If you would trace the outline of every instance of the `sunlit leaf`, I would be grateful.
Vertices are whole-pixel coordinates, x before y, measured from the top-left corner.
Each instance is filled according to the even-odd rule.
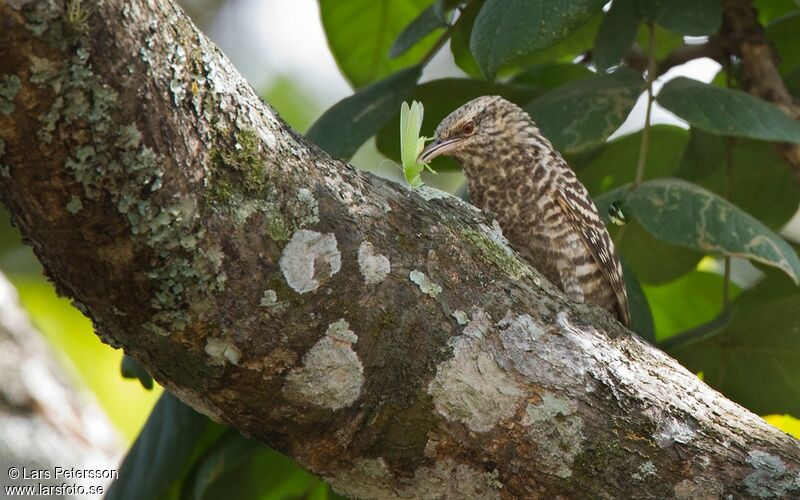
[[[680,76],[668,82],[658,94],[657,99],[659,104],[696,127],[715,134],[733,136],[772,141],[800,143],[800,124],[777,107],[742,91],[717,87]]]
[[[604,0],[486,0],[475,21],[471,36],[470,47],[478,62],[484,75],[489,79],[493,79],[501,67],[535,53],[565,38],[573,31],[586,23],[592,16],[600,11],[605,2]]]
[[[355,88],[359,88],[382,79],[404,68],[418,64],[435,42],[435,35],[429,34],[399,57],[393,58],[389,57],[390,48],[403,30],[426,8],[431,4],[431,0],[319,0],[321,19],[330,48],[342,72]]]
[[[401,71],[381,81],[364,88],[337,103],[329,109],[311,126],[306,136],[333,157],[348,158],[368,139],[376,133],[397,111],[400,105],[411,94],[421,73],[421,68],[413,67]]]
[[[796,287],[789,293],[777,298],[771,290],[774,280],[768,278],[753,289],[744,293],[733,303],[734,319],[726,330],[708,339],[686,345],[670,352],[691,370],[703,370],[705,382],[723,393],[727,397],[760,414],[781,413],[800,414],[800,353],[800,294]]]

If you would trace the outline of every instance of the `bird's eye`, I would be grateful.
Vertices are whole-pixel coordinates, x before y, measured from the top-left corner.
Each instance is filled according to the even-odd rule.
[[[462,127],[462,131],[464,135],[470,135],[474,133],[475,131],[475,124],[472,122],[466,122]]]

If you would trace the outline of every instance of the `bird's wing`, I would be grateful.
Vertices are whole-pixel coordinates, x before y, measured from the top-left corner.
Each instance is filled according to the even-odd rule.
[[[599,266],[605,278],[613,289],[617,300],[618,315],[623,324],[630,327],[630,317],[627,296],[621,264],[614,251],[614,247],[608,232],[584,186],[576,179],[568,183],[558,189],[556,199],[572,225],[578,233]]]

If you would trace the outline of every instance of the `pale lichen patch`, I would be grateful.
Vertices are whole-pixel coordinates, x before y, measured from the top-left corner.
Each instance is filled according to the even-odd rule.
[[[211,363],[217,365],[224,365],[226,361],[238,366],[241,355],[241,351],[230,340],[219,338],[210,337],[206,339],[205,351],[211,358]]]
[[[464,334],[453,338],[449,343],[453,350],[453,357],[439,365],[436,375],[429,385],[428,392],[432,396],[436,410],[447,419],[463,423],[471,430],[477,432],[485,432],[491,429],[502,420],[512,417],[521,403],[525,393],[513,377],[509,376],[485,350],[482,345],[484,334],[491,326],[487,316],[480,310],[474,315],[474,319],[464,330]]]
[[[277,302],[277,295],[274,290],[268,289],[264,293],[260,301],[260,306],[265,307],[269,307],[274,306]]]
[[[79,212],[83,207],[82,201],[81,201],[80,197],[73,195],[67,203],[66,208],[71,214],[75,214]]]
[[[14,100],[21,87],[21,80],[16,74],[7,74],[0,77],[0,114],[9,115],[14,112],[15,108]]]
[[[747,475],[744,480],[744,484],[749,494],[757,498],[780,498],[797,497],[800,493],[800,473],[796,471],[791,471],[780,457],[760,450],[749,451],[746,461],[753,467],[754,471]]]
[[[364,381],[363,366],[352,346],[359,340],[345,320],[341,319],[329,326],[324,336],[303,356],[302,366],[292,369],[288,375],[283,390],[285,396],[296,403],[305,404],[336,410],[349,406],[359,398]]]
[[[631,476],[632,478],[638,481],[641,481],[650,476],[656,476],[656,468],[652,461],[648,460],[639,466],[636,473],[635,471]]]
[[[283,251],[279,264],[281,270],[289,286],[298,293],[307,293],[315,290],[325,281],[340,271],[341,265],[341,254],[338,249],[335,235],[331,233],[324,234],[314,231],[301,229],[295,232]]]
[[[459,309],[452,312],[451,315],[456,320],[459,325],[466,325],[469,321],[468,314],[464,311]]]
[[[433,298],[437,298],[442,289],[442,287],[428,278],[425,274],[417,270],[412,270],[409,275],[409,279],[417,285],[423,293]]]
[[[391,270],[390,260],[385,256],[380,254],[375,254],[373,244],[365,240],[359,247],[357,256],[360,271],[367,285],[371,285],[380,283],[387,277]]]
[[[550,472],[561,478],[571,477],[572,473],[571,468],[575,458],[583,449],[583,419],[578,415],[576,405],[571,401],[559,398],[549,392],[545,392],[540,403],[536,405],[528,404],[521,424],[528,428],[528,434],[533,442],[537,443],[537,453],[540,458],[540,465]]]
[[[681,421],[671,416],[667,416],[666,418],[657,422],[657,427],[654,436],[657,444],[662,447],[668,447],[675,443],[684,444],[691,442],[697,433],[691,424]]]

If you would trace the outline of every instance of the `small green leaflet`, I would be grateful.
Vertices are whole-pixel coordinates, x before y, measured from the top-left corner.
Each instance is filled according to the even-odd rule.
[[[417,162],[417,158],[423,149],[427,138],[419,136],[423,119],[424,111],[422,103],[413,100],[410,106],[404,101],[401,106],[400,121],[401,160],[406,181],[412,187],[418,187],[422,185],[421,176],[422,171],[427,168],[430,172],[435,173],[426,163]]]

